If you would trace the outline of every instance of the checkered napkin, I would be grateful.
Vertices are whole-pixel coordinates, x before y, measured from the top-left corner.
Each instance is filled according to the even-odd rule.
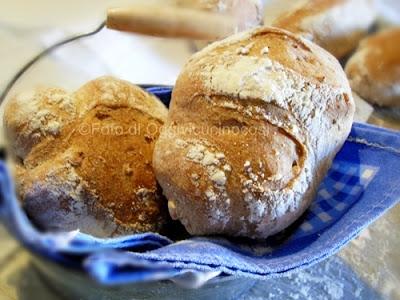
[[[232,275],[266,279],[286,274],[314,264],[335,253],[368,225],[397,203],[400,198],[400,133],[355,123],[350,135],[320,187],[316,198],[309,210],[297,221],[285,231],[263,241],[254,241],[246,239],[219,237],[194,237],[178,242],[174,242],[167,238],[153,233],[142,234],[110,239],[99,239],[76,231],[65,233],[41,233],[33,227],[16,200],[12,182],[4,164],[0,162],[0,216],[11,233],[31,251],[62,264],[79,269],[89,274],[99,282],[108,285],[167,279],[189,287],[198,287],[214,277]],[[170,98],[170,88],[149,88],[167,104]]]

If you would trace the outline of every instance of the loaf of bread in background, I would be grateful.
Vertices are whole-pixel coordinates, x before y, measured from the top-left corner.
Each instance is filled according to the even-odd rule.
[[[300,35],[310,40],[324,48],[338,58],[344,57],[357,47],[359,42],[367,33],[369,29],[374,22],[376,17],[376,13],[373,0],[300,0],[294,1],[292,6],[272,20],[265,20],[271,22],[272,26],[279,27]]]
[[[274,28],[265,27],[246,32],[212,44],[192,57],[179,75],[173,94],[167,121],[155,146],[153,164],[157,178],[167,198],[171,218],[180,220],[190,234],[223,234],[256,238],[264,238],[280,231],[290,225],[305,211],[315,196],[317,188],[349,133],[355,108],[350,88],[344,72],[336,59],[320,47],[289,32]]]
[[[369,102],[382,106],[395,107],[400,107],[400,28],[391,28],[366,38],[361,42],[358,49],[350,59],[347,64],[345,69],[351,85],[352,89]]]
[[[224,14],[228,14],[234,16],[238,22],[238,26],[237,31],[241,31],[260,25],[262,22],[264,12],[263,7],[263,0],[175,0],[175,3],[179,6],[184,7],[188,7],[208,11],[218,12]]]
[[[20,94],[10,100],[5,109],[4,124],[14,157],[19,195],[25,209],[34,222],[45,230],[54,231],[66,231],[78,229],[86,233],[103,237],[150,231],[158,231],[165,222],[167,215],[166,203],[156,182],[151,161],[155,141],[167,115],[167,110],[160,101],[140,88],[129,83],[110,77],[102,77],[86,84],[74,93],[70,93],[58,88],[46,88],[27,93]]]

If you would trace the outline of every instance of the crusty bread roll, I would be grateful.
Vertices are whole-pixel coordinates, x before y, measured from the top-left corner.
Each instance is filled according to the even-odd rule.
[[[316,43],[330,52],[337,58],[342,58],[356,48],[360,40],[364,37],[375,20],[376,16],[373,0],[301,0],[296,2],[296,5],[280,15],[272,22],[272,26],[279,27],[300,35]]]
[[[151,162],[155,140],[167,115],[167,110],[159,100],[133,84],[110,77],[103,77],[88,83],[72,94],[58,88],[48,88],[37,90],[32,93],[23,93],[10,100],[5,109],[4,121],[6,132],[15,156],[18,189],[24,207],[29,215],[39,226],[52,231],[63,231],[79,229],[83,232],[102,237],[149,231],[158,231],[165,222],[167,214],[166,202],[162,199],[160,189],[156,182]]]
[[[217,12],[225,14],[229,14],[234,16],[238,22],[237,31],[241,31],[257,26],[262,23],[263,15],[263,0],[177,0],[175,2],[178,6],[187,7],[203,10]]]
[[[280,231],[296,220],[310,204],[335,155],[344,142],[350,130],[355,109],[349,85],[342,68],[335,58],[321,48],[286,31],[265,27],[246,32],[212,44],[192,57],[179,76],[174,89],[168,119],[155,146],[153,162],[157,178],[167,198],[171,217],[180,220],[190,234],[223,234],[256,238],[264,238]]]
[[[400,28],[392,28],[378,33],[363,40],[355,54],[351,57],[347,64],[345,69],[351,85],[352,89],[369,102],[377,104],[381,106],[400,107]]]

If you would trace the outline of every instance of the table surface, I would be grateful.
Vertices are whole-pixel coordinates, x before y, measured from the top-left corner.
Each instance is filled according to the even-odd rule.
[[[400,206],[399,204],[365,230],[336,255],[310,268],[282,278],[265,281],[256,281],[248,293],[238,298],[245,299],[388,299],[400,299]],[[124,34],[103,32],[90,43],[79,42],[71,50],[58,52],[41,64],[40,76],[32,73],[30,79],[24,81],[19,88],[28,88],[37,84],[59,83],[61,78],[65,88],[75,88],[84,78],[111,73],[138,83],[154,83],[173,84],[178,72],[192,51],[192,45],[186,41],[153,39]],[[57,7],[48,0],[33,1],[35,8],[20,10],[21,1],[3,1],[5,10],[0,10],[0,55],[1,66],[0,79],[0,91],[4,88],[11,77],[21,66],[24,62],[46,46],[70,33],[92,28],[99,24],[105,7],[110,5],[130,2],[101,0],[79,1],[71,0],[63,4],[57,2]],[[60,299],[39,275],[32,265],[29,254],[14,241],[0,225],[0,299],[49,299]],[[368,122],[399,129],[399,123],[386,116],[384,112],[374,112]],[[70,82],[65,80],[65,67],[79,70]],[[54,10],[50,22],[46,18],[49,8]],[[78,8],[79,14],[70,14]],[[106,41],[112,38],[112,43]]]

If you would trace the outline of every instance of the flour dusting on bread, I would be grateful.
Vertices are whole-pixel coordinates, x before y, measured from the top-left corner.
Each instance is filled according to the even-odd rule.
[[[153,161],[158,179],[168,199],[174,203],[174,218],[179,219],[191,234],[224,234],[263,238],[282,230],[294,221],[309,205],[334,156],[342,145],[349,132],[354,112],[354,104],[346,77],[337,60],[319,47],[288,32],[272,28],[258,28],[212,44],[193,56],[185,67],[178,79],[174,90],[169,117],[164,130],[156,144]],[[227,167],[220,165],[215,155],[219,152],[223,154]],[[197,174],[195,180],[187,174]],[[193,131],[197,137],[193,141]]]
[[[110,77],[102,77],[88,83],[75,92],[70,94],[59,88],[43,88],[30,93],[23,93],[10,100],[5,110],[5,128],[14,152],[14,162],[18,168],[17,178],[18,188],[21,200],[30,217],[40,226],[48,230],[66,231],[79,229],[84,232],[97,236],[108,237],[117,235],[160,230],[166,221],[166,206],[156,181],[151,162],[152,158],[154,143],[166,118],[167,110],[158,99],[130,83]]]

